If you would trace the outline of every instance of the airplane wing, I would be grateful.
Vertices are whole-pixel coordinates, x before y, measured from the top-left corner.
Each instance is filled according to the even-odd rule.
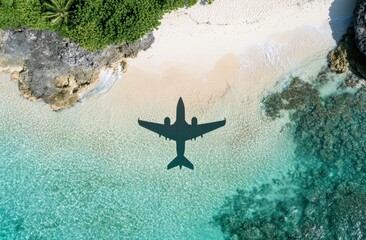
[[[163,136],[169,139],[173,139],[170,128],[172,126],[167,126],[163,124],[156,123],[140,120],[138,120],[139,125],[145,128],[158,134],[160,135],[158,136]]]
[[[201,136],[204,134],[214,130],[221,127],[225,125],[226,121],[226,118],[225,120],[209,123],[202,124],[196,125],[190,125],[190,129],[187,138],[187,140],[196,138],[197,137]]]

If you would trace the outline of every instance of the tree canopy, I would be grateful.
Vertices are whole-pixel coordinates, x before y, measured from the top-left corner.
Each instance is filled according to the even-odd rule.
[[[186,4],[189,6],[196,4],[198,0],[0,0],[0,28],[4,29],[11,28],[15,29],[22,28],[30,28],[56,31],[64,37],[71,38],[84,47],[89,50],[98,50],[112,44],[121,44],[135,41],[140,38],[148,32],[158,27],[163,14],[172,10],[182,7]]]

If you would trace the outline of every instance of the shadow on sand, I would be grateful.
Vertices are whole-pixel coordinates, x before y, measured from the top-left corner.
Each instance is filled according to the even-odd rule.
[[[334,0],[329,10],[329,22],[332,32],[333,39],[337,42],[339,41],[349,25],[351,23],[353,11],[356,5],[356,0]]]

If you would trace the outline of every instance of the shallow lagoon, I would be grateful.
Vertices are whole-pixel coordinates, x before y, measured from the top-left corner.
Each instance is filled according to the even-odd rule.
[[[19,97],[14,89],[14,83],[4,79],[1,83],[2,90],[6,90],[6,100],[2,102],[1,109],[6,109],[1,115],[1,149],[4,149],[1,156],[1,203],[1,236],[10,239],[16,237],[21,239],[30,237],[51,239],[80,238],[84,236],[108,239],[124,236],[133,239],[144,238],[187,239],[218,238],[221,234],[218,228],[209,223],[215,211],[223,203],[223,196],[233,194],[237,187],[250,185],[271,176],[288,165],[287,161],[291,159],[291,142],[283,135],[278,135],[280,124],[271,129],[252,129],[255,133],[248,139],[250,125],[245,125],[240,130],[232,120],[222,132],[214,132],[192,143],[188,142],[186,155],[196,166],[195,171],[175,169],[167,172],[166,166],[175,156],[175,144],[137,127],[137,119],[132,119],[128,116],[120,118],[117,125],[108,121],[111,116],[96,111],[85,113],[89,107],[87,102],[67,111],[56,113],[50,111],[47,106],[27,102]],[[8,108],[15,101],[20,107]],[[226,114],[228,121],[232,118]]]
[[[323,31],[309,28],[295,30],[307,36],[309,43],[316,43],[310,52],[291,44],[304,37],[300,33],[283,44],[274,41],[256,46],[237,58],[240,65],[232,81],[222,88],[204,88],[208,83],[190,84],[203,74],[199,72],[185,72],[181,69],[167,69],[165,78],[154,78],[157,82],[149,83],[145,77],[149,74],[138,69],[131,68],[109,91],[89,97],[73,108],[60,112],[53,112],[42,103],[32,103],[20,97],[16,89],[16,84],[10,81],[7,76],[1,75],[0,87],[2,99],[0,106],[0,190],[0,237],[7,239],[75,239],[86,238],[109,239],[219,239],[223,237],[219,227],[212,223],[212,219],[225,201],[225,197],[235,194],[237,188],[249,188],[278,177],[294,167],[295,147],[291,136],[285,131],[280,131],[288,120],[271,121],[265,117],[261,108],[261,101],[264,95],[275,87],[280,88],[288,81],[287,74],[311,76],[319,71],[325,60],[326,53],[333,44]],[[139,127],[137,123],[138,118],[161,122],[167,116],[174,118],[177,99],[182,95],[185,101],[187,120],[196,115],[200,123],[227,118],[226,126],[186,145],[186,156],[196,167],[194,171],[176,169],[167,171],[166,166],[175,156],[175,144]],[[162,85],[167,79],[178,72],[186,82]]]

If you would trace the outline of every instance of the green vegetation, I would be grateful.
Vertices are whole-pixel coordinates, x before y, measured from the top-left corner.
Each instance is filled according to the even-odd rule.
[[[0,28],[3,29],[11,28],[15,29],[22,28],[30,28],[56,31],[61,35],[73,39],[84,47],[89,50],[98,50],[112,44],[121,44],[135,41],[159,26],[159,21],[165,13],[186,5],[191,6],[196,4],[198,0],[0,0]]]
[[[49,19],[50,19],[52,23],[59,25],[59,24],[62,25],[63,23],[67,24],[68,22],[68,17],[70,13],[70,9],[73,3],[73,0],[50,0],[50,2],[46,2],[44,5],[45,7],[48,11],[44,13],[44,16]]]

